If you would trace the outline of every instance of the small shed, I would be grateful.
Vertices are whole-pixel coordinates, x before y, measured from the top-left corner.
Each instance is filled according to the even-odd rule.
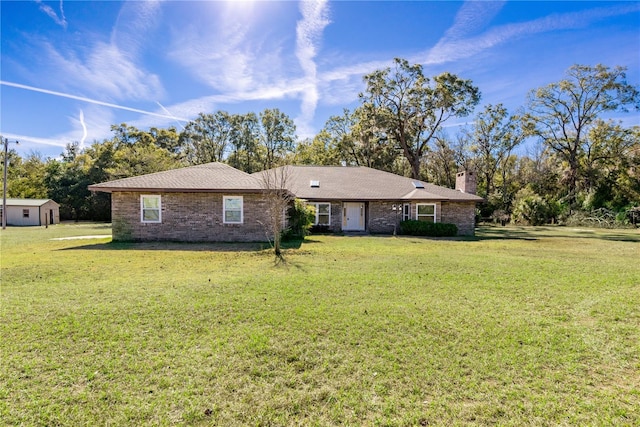
[[[7,198],[6,203],[7,213],[6,224],[14,226],[40,226],[60,223],[59,204],[50,199],[11,199]],[[2,206],[0,203],[0,221],[4,213],[2,210]]]

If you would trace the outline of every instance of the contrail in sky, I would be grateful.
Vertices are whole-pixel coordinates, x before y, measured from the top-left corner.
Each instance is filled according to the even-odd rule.
[[[107,107],[129,111],[147,115],[171,119],[181,121],[188,122],[189,119],[180,118],[172,115],[168,115],[151,112],[119,105],[100,101],[55,91],[34,87],[17,83],[14,83],[0,80],[0,85],[3,85],[17,88],[52,95],[77,100]]]
[[[83,148],[86,139],[88,134],[86,125],[84,119],[84,115],[83,110],[80,110],[80,114],[79,117],[83,130],[83,134],[82,138],[80,142],[80,147]]]
[[[165,112],[173,117],[176,121],[179,126],[184,130],[185,130],[185,128],[176,117],[171,114],[160,102],[156,101],[156,104],[162,108]]]

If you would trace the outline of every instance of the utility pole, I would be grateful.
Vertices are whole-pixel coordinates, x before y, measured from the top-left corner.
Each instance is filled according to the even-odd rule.
[[[7,183],[8,156],[8,145],[10,142],[8,138],[3,139],[0,135],[0,139],[2,139],[4,144],[4,153],[3,176],[3,192],[2,215],[2,230],[6,229],[6,220],[7,212],[6,205]],[[10,141],[18,144],[18,141]]]

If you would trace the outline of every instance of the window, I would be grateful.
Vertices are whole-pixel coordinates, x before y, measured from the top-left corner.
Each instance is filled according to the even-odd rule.
[[[30,213],[29,209],[23,209],[23,218],[29,218],[30,214]]]
[[[141,222],[146,223],[161,223],[161,195],[141,195]]]
[[[243,223],[243,200],[242,196],[223,196],[223,222],[227,224],[239,224]]]
[[[330,226],[331,204],[329,203],[314,203],[313,206],[315,206],[315,220],[314,225],[323,225]]]
[[[436,222],[436,204],[417,204],[416,219],[419,221],[432,222]]]
[[[403,214],[402,219],[406,221],[411,219],[411,206],[409,203],[405,203],[404,205],[403,203]]]

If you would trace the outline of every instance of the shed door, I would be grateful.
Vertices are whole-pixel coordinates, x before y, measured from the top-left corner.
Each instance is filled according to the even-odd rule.
[[[364,203],[344,203],[343,208],[343,230],[348,231],[361,231],[365,230],[364,217],[365,219],[364,207]]]

